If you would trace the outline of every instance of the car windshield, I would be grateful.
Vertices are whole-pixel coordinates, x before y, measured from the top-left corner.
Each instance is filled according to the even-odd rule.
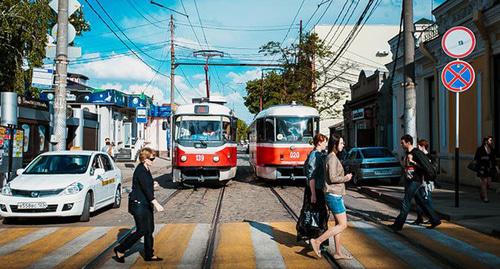
[[[388,149],[384,148],[370,148],[368,149],[363,149],[361,150],[363,157],[368,159],[373,158],[383,158],[394,157],[394,156]]]
[[[86,172],[90,158],[90,156],[86,155],[44,155],[37,157],[32,163],[31,162],[23,173],[24,174],[82,174]]]
[[[292,117],[276,117],[276,137],[277,141],[298,142],[296,141],[304,142],[308,142],[312,139],[314,132],[314,118]]]
[[[227,135],[225,129],[223,131],[221,121],[225,122],[223,123],[229,122],[229,118],[224,118],[224,120],[219,116],[182,116],[177,119],[176,126],[176,139],[183,141],[222,141],[222,134]]]

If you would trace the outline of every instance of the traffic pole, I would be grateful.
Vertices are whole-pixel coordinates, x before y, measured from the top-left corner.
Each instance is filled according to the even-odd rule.
[[[170,145],[169,152],[169,157],[172,161],[173,141],[173,124],[174,126],[173,117],[173,112],[174,100],[175,94],[174,96],[175,82],[175,57],[174,36],[174,22],[173,15],[170,16],[171,48],[171,72],[170,77],[171,83],[170,88],[170,102],[171,106],[170,123],[170,134],[169,141]]]
[[[460,94],[458,91],[456,94],[456,124],[455,128],[456,133],[455,154],[455,207],[459,208],[459,98]]]
[[[259,97],[259,111],[262,111],[263,107],[263,101],[264,85],[264,70],[261,70],[261,93]]]

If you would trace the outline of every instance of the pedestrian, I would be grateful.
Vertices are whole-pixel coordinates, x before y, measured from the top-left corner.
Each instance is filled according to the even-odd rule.
[[[492,178],[496,177],[498,173],[496,163],[495,150],[493,144],[493,138],[490,136],[486,136],[488,137],[483,138],[482,144],[476,151],[474,158],[476,162],[476,167],[477,175],[480,179],[480,196],[481,200],[485,203],[489,203],[488,194],[488,189],[491,185]]]
[[[118,246],[114,248],[115,260],[120,263],[124,263],[125,259],[125,252],[129,249],[142,237],[144,237],[144,261],[159,261],[164,260],[154,255],[153,250],[153,237],[154,227],[153,206],[158,212],[162,212],[164,209],[154,197],[153,182],[153,178],[150,171],[152,165],[155,158],[153,150],[149,148],[145,148],[140,151],[139,157],[140,163],[136,168],[133,175],[132,190],[129,196],[129,212],[133,215],[136,227],[135,231],[127,236]]]
[[[425,204],[432,204],[432,192],[435,187],[435,180],[428,178],[424,178],[424,180],[421,188],[418,189],[424,199]],[[437,170],[437,160],[430,154],[429,149],[429,142],[424,139],[420,139],[417,144],[418,149],[424,153],[429,160],[433,167]],[[416,209],[417,215],[417,219],[412,223],[415,225],[419,225],[423,223],[423,209],[417,205]]]
[[[335,245],[336,250],[334,254],[334,259],[352,259],[352,257],[342,253],[341,248],[340,234],[347,228],[347,217],[343,197],[346,193],[345,188],[345,182],[351,181],[352,174],[345,175],[344,170],[340,161],[337,156],[341,153],[345,145],[342,137],[333,134],[330,138],[328,145],[328,154],[325,165],[325,183],[323,188],[325,193],[326,193],[325,198],[327,206],[334,215],[335,219],[335,226],[331,227],[324,233],[316,239],[311,239],[311,246],[318,257],[321,257],[320,244],[332,237],[334,237]]]
[[[328,220],[329,216],[326,204],[325,195],[323,190],[325,182],[325,163],[326,155],[323,151],[327,148],[328,138],[322,134],[316,134],[313,139],[314,148],[309,154],[304,165],[304,173],[308,182],[304,191],[304,197],[301,215],[297,224],[298,238],[306,241],[319,236],[328,229]],[[305,223],[310,223],[311,216],[312,215],[314,225],[309,225]],[[314,213],[309,215],[307,216],[308,213]]]
[[[424,198],[419,190],[422,186],[423,180],[429,173],[424,169],[430,166],[429,161],[423,152],[413,146],[413,137],[409,135],[405,135],[401,137],[401,145],[406,155],[404,159],[405,175],[405,191],[403,200],[401,206],[400,212],[394,223],[388,226],[393,230],[398,231],[402,230],[404,224],[411,208],[411,203],[414,197],[417,204],[429,218],[431,224],[428,228],[434,228],[442,223],[430,203],[425,203]]]

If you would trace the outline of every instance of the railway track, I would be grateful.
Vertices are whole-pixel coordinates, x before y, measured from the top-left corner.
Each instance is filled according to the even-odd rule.
[[[202,268],[205,269],[210,269],[212,266],[213,259],[215,247],[215,243],[217,238],[217,234],[219,223],[220,214],[222,206],[222,203],[225,191],[226,186],[223,186],[220,191],[218,197],[213,217],[212,218],[210,231],[209,236],[207,243],[207,246],[203,261]]]
[[[83,267],[85,269],[90,269],[97,268],[104,263],[106,258],[115,246],[116,246],[130,234],[134,231],[136,227],[134,226],[127,231],[105,249],[102,252]],[[183,189],[178,189],[160,201],[160,204],[164,206],[172,199],[179,194],[182,190]]]

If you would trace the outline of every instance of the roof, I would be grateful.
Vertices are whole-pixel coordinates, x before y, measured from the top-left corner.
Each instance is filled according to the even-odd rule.
[[[67,150],[63,151],[56,151],[46,152],[41,155],[87,155],[89,156],[95,153],[104,153],[100,151],[78,150],[74,150],[74,151]]]
[[[301,105],[278,105],[276,106],[272,106],[262,111],[256,115],[255,119],[272,116],[299,116],[297,117],[310,116],[319,117],[319,113],[315,108]]]
[[[413,24],[433,24],[434,22],[426,18],[422,18],[420,19]]]
[[[191,115],[195,114],[195,106],[206,105],[210,106],[209,107],[209,114],[206,115],[222,115],[233,116],[233,111],[229,108],[225,106],[218,104],[203,102],[203,103],[181,105],[179,105],[174,114],[177,115]]]

